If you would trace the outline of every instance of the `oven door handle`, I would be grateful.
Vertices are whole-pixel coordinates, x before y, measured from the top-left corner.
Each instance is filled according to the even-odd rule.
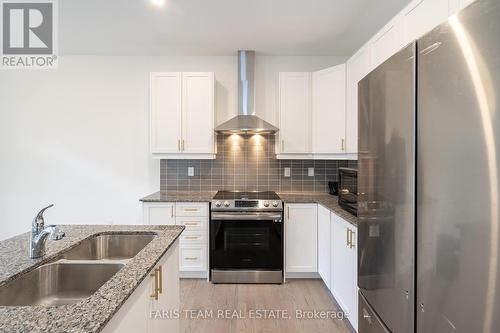
[[[212,220],[217,220],[221,221],[228,220],[239,220],[260,221],[267,221],[271,220],[274,222],[282,222],[283,217],[281,213],[226,213],[212,212],[211,217]]]

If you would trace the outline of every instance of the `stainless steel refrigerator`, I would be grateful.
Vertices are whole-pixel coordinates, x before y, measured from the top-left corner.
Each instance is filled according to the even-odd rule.
[[[358,167],[359,217],[358,238],[359,332],[416,332],[420,333],[475,332],[500,332],[500,180],[500,108],[500,0],[479,0],[392,57],[359,83],[359,160]]]

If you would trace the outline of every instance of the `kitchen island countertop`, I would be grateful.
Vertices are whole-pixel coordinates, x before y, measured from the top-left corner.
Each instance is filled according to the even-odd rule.
[[[47,240],[46,245],[46,255],[38,259],[29,259],[29,232],[4,240],[0,242],[0,287],[19,276],[40,266],[54,261],[64,252],[76,246],[86,239],[103,234],[138,234],[151,233],[155,234],[153,240],[147,245],[134,257],[127,261],[124,266],[92,295],[74,304],[53,307],[31,306],[0,306],[0,332],[10,333],[21,332],[41,332],[60,333],[64,332],[87,333],[100,332],[154,267],[161,258],[169,249],[184,230],[184,226],[112,225],[59,225],[60,230],[65,232],[66,236],[59,241]]]

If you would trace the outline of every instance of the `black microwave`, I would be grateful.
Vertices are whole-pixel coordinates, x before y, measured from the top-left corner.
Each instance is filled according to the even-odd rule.
[[[339,168],[339,173],[338,177],[339,182],[339,186],[338,203],[342,208],[356,216],[357,216],[357,207],[358,199],[357,184],[357,180],[358,170],[353,168]]]

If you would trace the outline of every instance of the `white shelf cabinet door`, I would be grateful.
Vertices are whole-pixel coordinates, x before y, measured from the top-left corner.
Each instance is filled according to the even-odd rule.
[[[403,46],[414,40],[419,38],[440,24],[447,20],[450,8],[449,0],[415,0],[403,11],[402,15],[403,33],[404,33]]]
[[[130,333],[143,332],[148,333],[171,332],[179,332],[179,320],[175,319],[155,318],[155,316],[164,314],[164,311],[179,309],[180,303],[180,289],[178,255],[179,241],[177,240],[159,261],[158,265],[156,265],[117,312],[106,325],[102,331],[104,333]],[[158,299],[152,298],[155,293],[155,287],[159,286],[156,281],[154,276],[149,275],[155,273],[157,269],[161,271],[161,276],[157,275],[158,282],[161,281],[162,292],[158,294]]]
[[[154,318],[155,315],[162,314],[166,311],[179,309],[180,305],[180,289],[179,266],[179,241],[177,240],[172,248],[163,257],[155,268],[162,271],[159,277],[162,289],[158,296],[158,301],[150,296],[149,297],[149,314],[151,314],[148,333],[179,332],[180,327],[179,319]],[[150,283],[150,287],[151,295],[154,295],[154,283]]]
[[[357,328],[357,240],[356,242],[357,231],[356,227],[347,222],[335,214],[332,214],[334,231],[333,232],[334,238],[332,241],[333,247],[332,270],[331,291],[343,311],[349,314],[349,319],[354,328]]]
[[[324,282],[326,286],[330,287],[331,263],[331,240],[330,238],[331,234],[330,211],[321,205],[318,205],[318,268],[318,272]]]
[[[148,225],[175,225],[175,203],[165,202],[143,202],[143,224]]]
[[[316,154],[335,154],[344,153],[346,149],[345,145],[346,123],[346,66],[343,64],[313,73],[312,90],[313,97],[312,106],[312,152]]]
[[[310,135],[311,115],[311,74],[308,72],[284,72],[279,74],[279,111],[280,125],[278,149],[281,154],[307,154],[311,152],[311,139]]]
[[[317,204],[289,204],[286,206],[285,227],[285,252],[286,272],[295,273],[308,273],[317,272]]]
[[[351,288],[351,295],[352,299],[350,312],[351,316],[350,315],[349,320],[356,331],[358,331],[358,284],[357,277],[358,279],[358,274],[357,255],[358,257],[357,248],[357,227],[351,225],[347,222],[349,229],[350,227],[352,235],[351,240],[352,244],[350,248],[350,254],[349,254],[352,273]]]
[[[180,153],[180,146],[182,134],[181,128],[182,122],[182,73],[151,73],[150,80],[150,139],[150,145],[151,153],[155,154],[162,153]]]
[[[193,154],[213,154],[215,150],[214,147],[214,83],[214,73],[209,72],[207,73],[183,73],[182,76],[182,130],[183,134],[181,147],[182,153]]]
[[[346,152],[354,154],[358,152],[358,82],[362,79],[372,70],[372,66],[370,48],[366,47],[356,53],[347,63],[347,89],[346,94],[347,98],[346,103]]]
[[[347,242],[347,229],[342,220],[337,215],[333,214],[333,219],[332,223],[333,231],[333,236],[332,243],[333,247],[332,256],[332,269],[331,286],[330,290],[342,309],[345,310],[349,307],[348,300],[345,295],[349,295],[351,291],[347,290],[349,287],[348,279],[350,278],[350,270],[346,269],[349,267],[349,254]]]

